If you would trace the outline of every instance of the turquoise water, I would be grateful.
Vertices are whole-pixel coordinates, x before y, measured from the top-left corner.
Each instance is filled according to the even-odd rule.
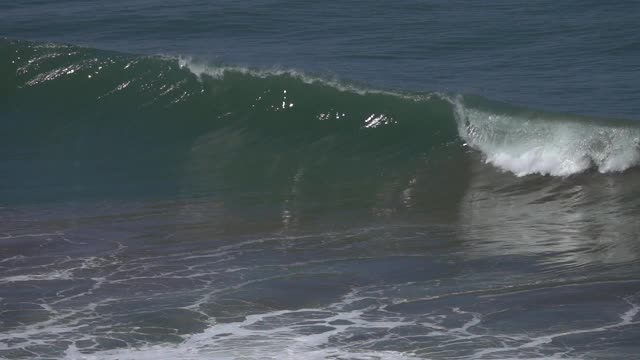
[[[276,1],[226,2],[123,2],[27,1],[0,6],[0,106],[0,346],[0,357],[10,359],[582,359],[628,359],[638,354],[640,297],[639,260],[640,125],[637,121],[638,39],[635,2],[608,5],[592,2],[471,4],[464,2],[340,3],[305,4]]]

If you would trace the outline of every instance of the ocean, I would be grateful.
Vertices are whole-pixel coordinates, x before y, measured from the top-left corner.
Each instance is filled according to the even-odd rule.
[[[373,360],[640,359],[640,118],[640,1],[505,1],[477,2],[453,0],[336,1],[68,0],[0,1],[0,359],[234,359]]]

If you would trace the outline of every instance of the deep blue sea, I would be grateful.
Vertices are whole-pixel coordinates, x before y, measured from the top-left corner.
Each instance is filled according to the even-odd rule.
[[[431,1],[122,0],[0,0],[0,359],[239,359],[381,360],[640,359],[640,1]]]

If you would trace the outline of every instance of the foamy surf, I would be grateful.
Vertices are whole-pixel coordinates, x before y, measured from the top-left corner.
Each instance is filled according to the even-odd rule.
[[[209,359],[232,360],[295,359],[316,360],[426,360],[447,358],[446,354],[456,347],[463,350],[469,343],[486,344],[455,358],[470,360],[582,360],[586,357],[571,355],[571,348],[558,349],[557,353],[544,355],[532,355],[564,338],[603,333],[637,325],[638,306],[630,299],[625,299],[626,307],[615,322],[565,331],[553,331],[537,334],[516,333],[508,334],[485,334],[483,326],[484,316],[453,308],[444,311],[454,316],[464,316],[466,320],[459,322],[459,326],[446,328],[442,325],[449,323],[447,315],[441,314],[431,317],[434,323],[424,322],[426,314],[417,315],[417,319],[403,318],[391,312],[371,306],[363,309],[344,311],[360,301],[375,300],[348,296],[340,303],[324,308],[314,308],[295,310],[283,310],[251,315],[239,322],[213,324],[203,332],[184,336],[183,341],[177,344],[165,343],[98,351],[78,348],[75,344],[95,340],[76,341],[66,349],[64,360],[112,360],[177,359],[196,360]],[[393,342],[397,343],[418,341],[426,336],[441,342],[441,346],[417,348],[418,352],[375,350],[376,346]],[[430,331],[420,331],[415,335],[399,336],[403,329],[422,327]],[[386,333],[386,336],[370,338],[368,334]],[[395,306],[404,306],[404,302],[394,302]],[[405,304],[410,306],[413,301]]]
[[[297,359],[320,360],[330,359],[339,360],[415,360],[424,358],[401,352],[380,350],[352,349],[346,346],[337,346],[332,343],[334,337],[351,337],[354,329],[379,328],[392,329],[397,326],[408,325],[408,323],[389,321],[371,321],[366,319],[363,311],[358,310],[343,312],[326,309],[305,309],[294,311],[285,310],[247,316],[244,321],[239,322],[215,324],[201,333],[185,336],[184,341],[178,344],[160,344],[93,352],[89,354],[84,353],[73,344],[65,351],[65,360],[117,360],[152,359],[183,359],[192,360],[211,359],[228,360]]]
[[[503,170],[509,171],[518,176],[537,174],[557,176],[566,176],[583,172],[593,168],[601,173],[620,172],[635,166],[640,162],[640,128],[632,124],[604,123],[587,119],[567,118],[549,115],[548,117],[523,113],[519,114],[507,114],[474,109],[466,106],[459,97],[453,102],[455,116],[458,123],[460,137],[471,147],[482,152],[486,161]]]

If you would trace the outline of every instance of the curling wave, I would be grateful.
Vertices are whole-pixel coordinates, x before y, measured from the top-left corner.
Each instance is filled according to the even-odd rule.
[[[166,155],[191,146],[216,133],[235,134],[238,146],[275,143],[291,152],[308,153],[318,158],[386,158],[391,164],[403,157],[423,158],[437,148],[459,153],[466,145],[482,154],[486,162],[519,176],[534,174],[566,176],[594,169],[602,173],[624,171],[640,163],[640,126],[632,121],[598,119],[531,111],[476,98],[437,93],[412,93],[377,90],[289,70],[257,70],[238,67],[205,65],[183,58],[135,56],[64,45],[2,40],[0,44],[1,72],[8,80],[0,90],[6,102],[2,127],[4,147],[41,147],[45,153],[59,153],[68,158],[69,150],[79,154],[114,154],[114,140],[125,154],[159,151]],[[217,151],[226,151],[228,162],[240,151],[238,147],[229,148],[229,141]],[[72,151],[65,143],[76,143]]]

